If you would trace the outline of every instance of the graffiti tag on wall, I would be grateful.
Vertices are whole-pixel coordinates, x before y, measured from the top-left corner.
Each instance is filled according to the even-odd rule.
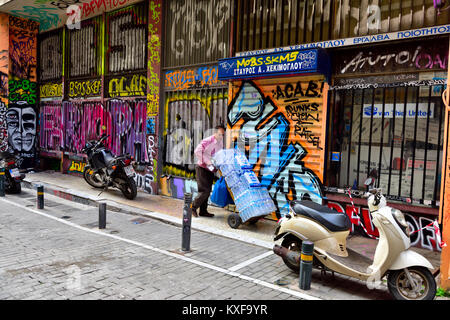
[[[166,72],[165,77],[165,86],[166,90],[183,90],[195,88],[201,88],[222,85],[224,85],[224,82],[218,80],[218,66],[213,66],[211,67],[203,67],[195,69],[190,69],[170,71]]]
[[[37,83],[33,81],[26,79],[20,80],[11,80],[8,82],[9,94],[9,102],[18,102],[23,101],[29,104],[36,104],[37,100]]]
[[[47,84],[42,84],[39,86],[40,92],[40,97],[41,99],[46,98],[53,98],[62,97],[63,95],[63,84],[61,83],[45,83]]]
[[[8,147],[8,133],[7,128],[8,130],[6,114],[7,110],[5,103],[4,104],[1,100],[0,103],[0,151],[2,152],[7,151]]]
[[[112,98],[123,97],[146,96],[147,84],[147,79],[146,75],[142,75],[136,74],[137,75],[128,76],[114,77],[108,81],[108,96]]]
[[[88,80],[74,81],[70,81],[68,85],[68,96],[71,98],[84,98],[97,96],[101,96],[101,81],[96,79],[97,80]]]
[[[427,69],[442,70],[447,70],[448,64],[448,46],[442,43],[430,42],[424,42],[419,45],[412,46],[408,45],[400,47],[385,46],[355,51],[355,50],[339,55],[341,61],[336,61],[337,74],[351,74],[368,73],[386,71],[414,71]],[[349,57],[346,59],[342,59],[342,55]]]
[[[130,8],[120,10],[113,13],[108,16],[109,30],[109,72],[121,72],[138,70],[142,70],[146,68],[146,45],[147,41],[146,37],[148,12],[144,10],[145,6],[141,5],[137,5]]]

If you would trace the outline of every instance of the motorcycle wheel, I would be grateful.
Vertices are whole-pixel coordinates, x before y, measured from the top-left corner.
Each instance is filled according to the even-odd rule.
[[[135,182],[134,179],[130,178],[126,178],[128,179],[125,179],[125,183],[122,183],[120,188],[123,194],[127,199],[132,200],[136,198],[137,194],[137,187]]]
[[[5,191],[11,194],[17,194],[21,193],[21,184],[20,182],[15,180],[11,178],[12,179],[8,179],[8,184]]]
[[[410,282],[404,270],[405,269],[390,271],[387,278],[388,280],[388,289],[392,296],[397,300],[433,300],[436,294],[436,282],[431,272],[427,268],[415,266],[417,267],[409,267],[408,270],[411,276],[418,284],[418,289],[415,290],[410,284]]]
[[[299,252],[301,252],[302,242],[301,240],[293,236],[288,236],[283,239],[281,246],[286,248],[292,251]],[[298,273],[300,269],[300,264],[295,264],[291,263],[288,259],[284,258],[283,257],[283,261],[286,265],[288,267],[292,270]]]
[[[103,182],[100,181],[96,178],[91,169],[90,166],[86,165],[83,174],[83,176],[86,182],[90,185],[95,188],[102,188],[104,187]]]

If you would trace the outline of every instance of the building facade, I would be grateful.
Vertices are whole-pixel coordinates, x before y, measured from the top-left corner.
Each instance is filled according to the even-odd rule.
[[[439,217],[447,131],[445,124],[448,116],[442,98],[448,79],[450,11],[431,0],[338,0],[162,0],[146,1],[124,0],[98,1],[62,0],[51,2],[24,0],[19,3],[7,2],[0,7],[0,29],[1,123],[0,148],[13,148],[22,155],[21,168],[55,169],[65,173],[81,174],[86,162],[81,150],[86,141],[97,138],[104,132],[111,134],[107,144],[115,154],[130,152],[140,164],[136,180],[139,187],[150,193],[182,198],[185,192],[196,193],[194,148],[218,123],[228,126],[227,146],[239,148],[245,152],[261,181],[268,189],[279,210],[269,218],[276,219],[286,213],[289,201],[304,198],[323,203],[350,216],[354,231],[377,236],[364,201],[357,196],[367,189],[363,183],[371,176],[376,177],[374,186],[383,188],[390,204],[406,213],[407,221],[415,232],[411,239],[414,245],[440,251],[435,232],[424,227]],[[293,67],[275,75],[262,75],[251,68],[262,66],[271,68],[319,47],[326,57],[312,73]],[[219,78],[225,58],[240,58],[241,64],[236,76]],[[358,214],[353,211],[347,191],[351,189]]]

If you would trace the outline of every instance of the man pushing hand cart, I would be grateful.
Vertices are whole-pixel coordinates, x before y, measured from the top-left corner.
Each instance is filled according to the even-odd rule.
[[[225,179],[228,189],[232,196],[239,214],[233,213],[228,216],[228,224],[233,228],[237,228],[243,223],[249,221],[254,222],[265,216],[275,212],[276,208],[266,188],[262,186],[252,169],[251,165],[245,156],[238,149],[227,149],[218,151],[214,156],[212,161]]]

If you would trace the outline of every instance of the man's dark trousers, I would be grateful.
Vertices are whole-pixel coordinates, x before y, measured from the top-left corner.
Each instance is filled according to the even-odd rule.
[[[196,209],[200,208],[199,214],[203,214],[207,213],[208,199],[212,190],[212,186],[214,178],[214,173],[203,167],[197,166],[196,169],[196,179],[198,187],[198,195],[193,202],[192,207]]]

